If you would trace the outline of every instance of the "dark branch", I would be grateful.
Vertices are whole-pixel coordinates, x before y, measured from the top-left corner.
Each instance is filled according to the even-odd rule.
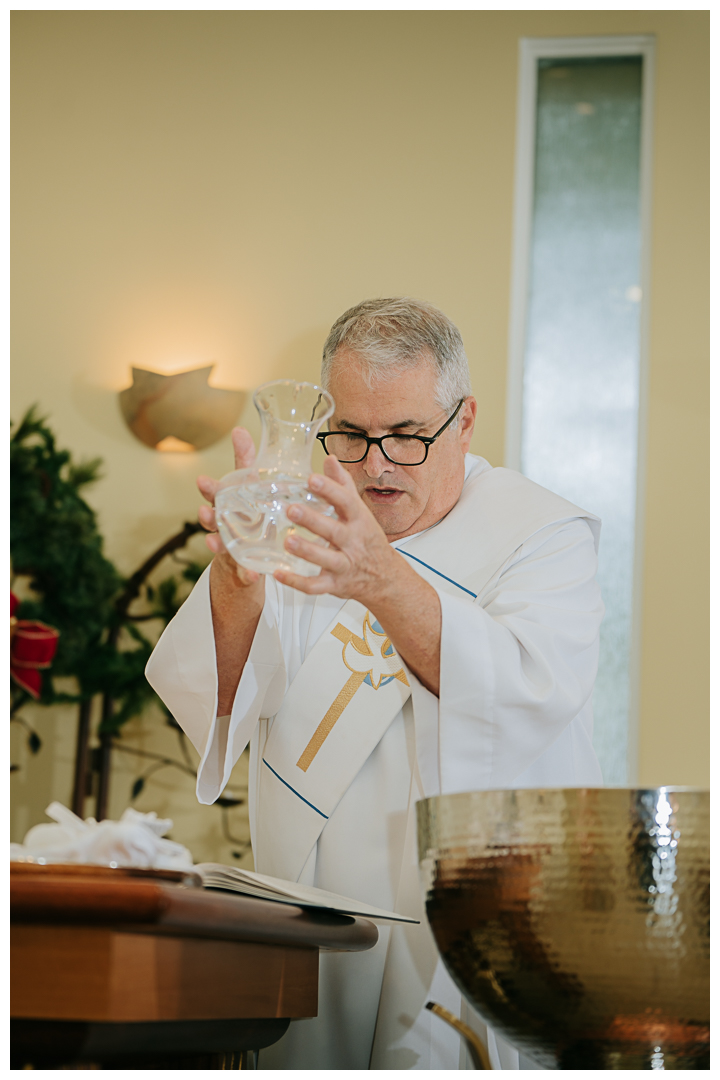
[[[178,768],[194,777],[196,774],[196,770],[185,764],[161,754],[143,750],[129,746],[117,740],[113,739],[111,743],[113,749],[133,754],[137,756],[152,759],[164,765],[170,765]]]
[[[241,839],[232,835],[230,831],[228,815],[229,811],[227,807],[222,807],[221,811],[222,817],[222,829],[224,837],[227,841],[240,847],[244,850],[251,848],[251,842],[246,839]]]
[[[186,522],[182,530],[173,536],[158,548],[131,576],[128,580],[123,591],[115,602],[115,610],[121,620],[126,617],[129,606],[138,595],[145,580],[155,567],[168,555],[185,546],[192,536],[204,529],[198,522]],[[114,641],[118,638],[119,628],[119,624],[111,635]]]

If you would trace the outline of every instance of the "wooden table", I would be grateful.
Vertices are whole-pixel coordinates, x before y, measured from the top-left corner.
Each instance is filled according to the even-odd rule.
[[[283,1035],[292,1019],[316,1016],[319,950],[363,951],[377,943],[377,928],[368,921],[309,908],[270,902],[198,887],[195,876],[148,871],[140,875],[108,868],[35,866],[17,864],[11,871],[11,1028],[12,1068],[55,1067],[91,1063],[106,1068],[251,1068],[254,1056],[247,1053],[272,1044]]]

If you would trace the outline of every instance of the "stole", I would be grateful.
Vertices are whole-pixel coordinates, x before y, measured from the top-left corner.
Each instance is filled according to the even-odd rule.
[[[269,725],[269,734],[261,753],[256,840],[256,853],[265,874],[296,881],[334,809],[412,692],[406,665],[371,612],[353,599],[347,601],[312,649],[289,688],[280,709]],[[458,503],[441,522],[395,546],[431,584],[477,603],[503,566],[522,543],[544,526],[581,517],[587,520],[598,542],[599,520],[515,472],[487,468],[468,477]]]

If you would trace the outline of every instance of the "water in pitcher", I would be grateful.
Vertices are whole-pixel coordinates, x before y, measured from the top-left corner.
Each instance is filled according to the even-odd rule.
[[[289,553],[284,547],[285,538],[294,534],[322,546],[327,546],[325,541],[287,518],[287,508],[294,503],[301,503],[329,516],[334,514],[332,506],[312,494],[302,480],[277,476],[271,481],[256,480],[219,490],[216,499],[216,519],[219,533],[227,550],[239,564],[258,573],[271,574],[278,569],[285,569],[308,577],[318,575],[320,567]]]

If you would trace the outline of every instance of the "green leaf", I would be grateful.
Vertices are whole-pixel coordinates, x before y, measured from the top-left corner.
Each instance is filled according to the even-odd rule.
[[[81,462],[77,464],[69,464],[67,472],[67,480],[74,488],[78,489],[103,477],[100,471],[102,464],[102,459],[97,458],[90,460]]]
[[[101,731],[117,733],[126,721],[142,712],[156,698],[143,673],[154,643],[116,606],[129,579],[124,578],[106,556],[95,512],[81,496],[81,489],[100,477],[101,459],[76,462],[69,451],[57,448],[55,437],[37,406],[32,406],[10,432],[10,542],[13,573],[29,577],[30,596],[19,605],[18,618],[42,621],[58,629],[60,636],[51,669],[42,684],[41,705],[75,702],[102,694],[114,701],[112,716],[105,721]],[[143,615],[150,614],[166,624],[173,617],[204,568],[197,562],[188,563],[158,585],[143,583],[140,601],[146,600]],[[60,690],[58,680],[70,676],[78,680],[78,693],[72,693],[72,687]],[[12,703],[16,712],[26,701],[13,690]]]
[[[134,782],[132,786],[131,795],[131,801],[134,801],[144,788],[145,784],[145,779],[142,777],[138,777]]]
[[[28,745],[32,753],[35,754],[39,751],[42,745],[42,741],[36,732],[32,731],[28,738]]]

